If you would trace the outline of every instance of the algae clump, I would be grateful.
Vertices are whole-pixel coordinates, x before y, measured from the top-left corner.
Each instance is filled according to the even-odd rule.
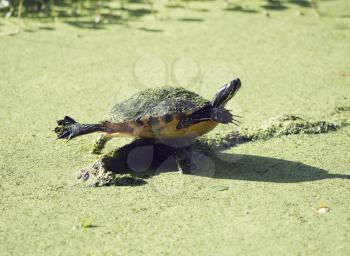
[[[243,136],[248,140],[252,141],[261,140],[266,140],[275,137],[279,137],[287,135],[306,134],[318,134],[330,132],[335,131],[347,125],[347,123],[335,121],[336,122],[320,121],[307,121],[295,115],[286,114],[275,118],[271,119],[266,125],[257,129],[253,129],[245,128],[240,131],[241,136]]]

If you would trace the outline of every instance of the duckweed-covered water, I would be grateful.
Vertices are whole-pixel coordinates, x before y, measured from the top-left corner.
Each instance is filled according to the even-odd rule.
[[[300,255],[346,255],[350,253],[349,241],[350,225],[349,211],[350,185],[349,126],[343,125],[349,123],[350,41],[349,1],[319,1],[320,15],[301,1],[279,1],[278,9],[272,1],[250,3],[238,9],[223,2],[190,3],[184,8],[164,8],[158,16],[146,15],[121,24],[109,24],[98,30],[70,25],[80,21],[73,18],[70,22],[42,23],[27,19],[20,34],[0,37],[0,132],[0,255]],[[217,140],[217,134],[244,133],[253,140],[214,154],[220,161],[207,162],[211,167],[206,176],[181,174],[173,171],[158,174],[142,182],[133,181],[127,174],[120,182],[127,186],[87,187],[75,179],[77,171],[95,161],[98,156],[90,154],[96,135],[86,135],[68,143],[56,140],[52,130],[63,115],[70,115],[80,122],[99,122],[112,106],[140,90],[164,84],[185,87],[211,100],[219,87],[237,75],[242,80],[242,88],[226,107],[242,117],[240,126],[220,126],[207,136]],[[107,151],[128,143],[128,138],[115,139],[107,146]],[[7,20],[0,19],[1,32],[11,31],[15,25]],[[292,120],[270,120],[287,114],[299,118]],[[322,214],[318,209],[322,206],[330,210]]]

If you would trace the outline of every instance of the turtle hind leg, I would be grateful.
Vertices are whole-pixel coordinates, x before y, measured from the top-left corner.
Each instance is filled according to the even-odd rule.
[[[81,124],[77,122],[69,116],[65,116],[64,119],[60,120],[57,121],[58,126],[53,130],[57,135],[58,139],[67,139],[68,141],[78,136],[100,131],[104,131],[105,129],[104,125],[102,124]]]
[[[97,139],[91,152],[91,153],[96,154],[101,154],[103,149],[104,149],[106,144],[112,137],[111,137],[106,134],[101,134],[99,138]]]

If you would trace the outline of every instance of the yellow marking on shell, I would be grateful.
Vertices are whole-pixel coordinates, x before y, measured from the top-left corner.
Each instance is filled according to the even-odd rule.
[[[114,130],[110,134],[111,137],[126,136],[146,138],[164,139],[173,138],[188,138],[190,139],[198,137],[210,131],[216,127],[218,123],[212,120],[204,121],[194,124],[179,130],[176,129],[179,119],[177,115],[173,115],[173,120],[167,123],[163,117],[156,117],[158,122],[154,125],[150,125],[149,121],[149,117],[145,117],[141,119],[143,124],[136,123],[135,121],[128,121],[121,123],[115,124],[111,124],[111,130]]]

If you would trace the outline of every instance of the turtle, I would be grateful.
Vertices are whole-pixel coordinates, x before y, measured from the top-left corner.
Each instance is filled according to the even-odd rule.
[[[241,80],[236,78],[220,88],[211,101],[205,99],[196,93],[188,90],[182,87],[171,87],[171,86],[151,88],[143,90],[135,94],[128,99],[115,105],[103,120],[97,123],[91,124],[82,124],[67,115],[62,119],[57,121],[58,126],[53,130],[56,132],[58,139],[63,139],[70,140],[76,137],[87,134],[97,132],[102,133],[96,142],[92,151],[93,153],[100,154],[108,141],[115,137],[126,136],[140,138],[170,145],[178,146],[179,141],[182,146],[184,142],[191,142],[196,138],[207,133],[213,129],[219,124],[227,124],[231,123],[238,124],[237,115],[233,115],[229,110],[225,109],[225,105],[237,92],[241,86]]]

